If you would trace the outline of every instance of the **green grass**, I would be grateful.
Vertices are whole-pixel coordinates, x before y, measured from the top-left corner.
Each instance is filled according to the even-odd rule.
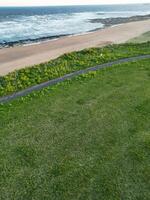
[[[66,74],[93,66],[111,61],[117,60],[121,58],[125,58],[139,55],[144,54],[150,54],[150,42],[146,43],[140,44],[128,44],[112,45],[102,48],[95,48],[87,49],[77,52],[66,54],[56,59],[49,62],[40,64],[32,67],[19,70],[11,73],[3,77],[0,77],[0,96],[4,96],[24,89],[55,78],[60,77]]]
[[[42,91],[21,99],[0,106],[0,156],[1,186],[0,199],[3,200],[87,200],[149,200],[150,194],[150,119],[150,60],[148,59],[143,61],[120,65],[107,69],[101,70],[95,74],[81,76],[71,81],[67,81],[52,88],[48,88]]]
[[[143,34],[138,37],[132,39],[127,42],[136,43],[141,43],[150,41],[150,31],[148,32],[147,32]]]

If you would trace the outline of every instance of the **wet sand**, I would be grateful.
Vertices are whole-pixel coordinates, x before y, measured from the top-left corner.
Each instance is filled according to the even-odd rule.
[[[39,44],[35,44],[26,46],[18,46],[11,48],[6,48],[0,49],[0,75],[3,76],[12,71],[44,62],[48,61],[57,57],[65,53],[81,50],[85,48],[103,46],[108,44],[117,43],[122,43],[127,41],[132,38],[136,37],[146,32],[150,31],[150,20],[146,20],[144,21],[132,22],[119,25],[112,27],[107,28],[86,34],[60,38],[57,40],[46,41]]]

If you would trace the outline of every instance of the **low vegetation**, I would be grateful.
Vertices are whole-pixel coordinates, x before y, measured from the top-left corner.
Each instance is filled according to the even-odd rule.
[[[92,73],[80,76],[78,78],[65,82],[53,87],[49,87],[41,91],[9,103],[0,105],[0,169],[1,173],[0,182],[0,200],[12,199],[19,200],[91,200],[118,200],[122,199],[129,200],[149,200],[150,194],[149,186],[150,184],[150,73],[150,59],[146,59],[141,61],[118,65]],[[81,62],[85,55],[89,61],[89,66],[96,62],[87,54],[88,50],[63,56],[54,62],[58,63],[64,59],[71,63],[71,68],[76,63],[74,70],[81,66],[88,66]],[[121,53],[116,49],[116,57],[125,56],[134,51],[132,46],[126,50],[120,45]],[[148,47],[141,45],[139,51],[148,52]],[[90,53],[99,56],[98,50],[92,49]],[[81,60],[70,62],[75,57],[81,57]],[[134,49],[138,53],[138,47]]]
[[[116,60],[120,58],[132,57],[133,56],[144,54],[150,54],[150,43],[147,43],[143,44],[130,44],[114,45],[102,48],[94,48],[83,50],[83,51],[66,54],[56,59],[49,62],[38,65],[28,68],[22,69],[18,71],[13,72],[3,77],[0,77],[0,96],[4,96],[11,93],[22,90],[28,87],[47,81],[64,75],[78,70],[104,63],[110,61]]]
[[[129,42],[134,43],[142,43],[150,41],[150,31],[148,32],[147,32],[143,34],[138,37],[134,38],[130,40],[129,41]]]

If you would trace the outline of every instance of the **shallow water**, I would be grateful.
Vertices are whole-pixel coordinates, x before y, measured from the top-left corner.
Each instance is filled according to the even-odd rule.
[[[11,7],[4,8],[0,8],[0,45],[9,45],[19,43],[28,43],[37,41],[42,40],[49,39],[62,36],[63,35],[67,35],[78,34],[88,32],[100,28],[101,28],[105,25],[101,23],[90,23],[89,19],[103,18],[120,17],[124,17],[138,15],[143,15],[150,14],[150,4],[144,4],[142,5],[127,5],[121,6],[117,5],[97,6],[68,6],[60,7],[62,6],[52,7],[39,7],[9,8]]]

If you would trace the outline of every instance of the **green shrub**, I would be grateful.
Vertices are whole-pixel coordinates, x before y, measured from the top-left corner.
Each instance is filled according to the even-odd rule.
[[[21,69],[17,71],[15,71],[3,77],[0,77],[0,96],[2,96],[10,94],[14,92],[22,90],[26,88],[46,81],[60,77],[64,75],[72,72],[90,67],[107,62],[116,60],[122,58],[130,57],[143,54],[150,54],[150,42],[146,42],[148,43],[136,44],[130,44],[110,45],[103,48],[92,48],[83,50],[78,52],[74,52],[66,54],[54,60],[27,68]]]

